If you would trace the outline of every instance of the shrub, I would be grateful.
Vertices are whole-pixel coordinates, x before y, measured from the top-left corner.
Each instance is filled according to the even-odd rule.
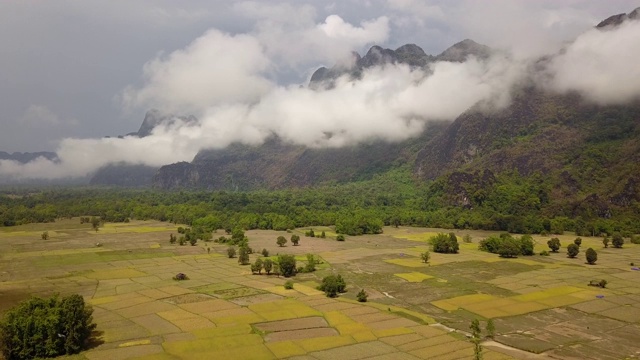
[[[630,242],[634,244],[640,244],[640,235],[631,235],[630,238]]]
[[[544,250],[542,251],[541,251],[539,255],[542,256],[548,256],[550,255],[548,251]]]
[[[326,234],[325,231],[322,231],[320,237],[321,238],[326,238]]]
[[[231,246],[227,248],[227,252],[228,258],[235,258],[236,254],[236,250],[235,247]]]
[[[531,256],[535,254],[534,252],[534,248],[535,244],[533,238],[529,235],[524,235],[519,238],[521,252],[520,250],[521,255],[527,256]]]
[[[456,235],[453,233],[447,234],[441,233],[437,235],[430,238],[429,241],[432,246],[434,252],[441,253],[458,253],[459,248],[459,244],[458,244]]]
[[[581,246],[582,240],[580,237],[578,237],[574,240],[574,244],[575,244],[579,247]]]
[[[41,239],[43,240],[47,240],[49,239],[49,235],[48,231],[44,231],[41,235]]]
[[[250,263],[249,252],[248,248],[244,246],[239,247],[238,258],[238,263],[241,265],[247,265]]]
[[[421,258],[424,263],[428,263],[430,259],[430,252],[428,251],[424,251],[426,252],[421,253]]]
[[[356,296],[358,302],[367,302],[368,296],[364,289],[361,289]]]
[[[6,313],[0,323],[0,348],[5,359],[12,360],[52,357],[80,352],[85,346],[96,326],[93,322],[91,306],[86,305],[82,296],[76,294],[61,298],[57,295],[46,299],[34,297],[17,305]]]
[[[304,268],[304,272],[306,272],[307,273],[316,271],[316,266],[317,262],[313,255],[312,254],[308,254],[306,255],[307,259],[307,263]]]
[[[345,241],[345,236],[341,234],[339,234],[338,236],[337,234],[336,240],[339,241]]]
[[[597,253],[594,249],[590,248],[588,248],[585,253],[586,257],[586,261],[591,265],[595,264],[598,258]]]
[[[463,237],[463,242],[466,243],[472,243],[472,236],[469,234],[465,234]]]
[[[261,252],[261,253],[264,257],[268,257],[269,255],[269,251],[265,248],[263,248]]]
[[[187,275],[183,273],[177,273],[173,278],[173,280],[180,281],[187,280],[189,279]]]
[[[610,240],[609,238],[605,236],[602,241],[605,248],[609,248],[608,247]]]
[[[251,265],[251,269],[252,273],[256,273],[261,274],[261,272],[263,268],[263,262],[261,258],[257,258],[255,262],[252,264]]]
[[[578,255],[579,251],[579,246],[574,243],[567,245],[567,254],[569,258],[574,258]]]
[[[624,243],[624,239],[620,233],[615,233],[612,237],[612,245],[616,248],[622,248]]]
[[[292,235],[290,240],[294,246],[299,246],[300,236],[293,234],[295,235]]]
[[[553,238],[547,241],[547,244],[551,251],[555,253],[556,251],[557,253],[561,246],[560,240],[556,237]]]
[[[284,288],[288,290],[289,290],[294,288],[294,283],[290,280],[289,280],[284,283]]]
[[[509,258],[516,257],[521,254],[522,248],[520,243],[513,237],[510,236],[503,239],[499,244],[497,253],[501,256],[499,257]]]

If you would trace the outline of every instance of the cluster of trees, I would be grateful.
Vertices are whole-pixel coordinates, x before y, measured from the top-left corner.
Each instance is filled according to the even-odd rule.
[[[48,298],[34,297],[21,303],[7,312],[0,322],[0,349],[5,359],[14,360],[54,357],[67,354],[76,354],[85,348],[96,326],[92,316],[93,311],[91,307],[86,305],[82,296],[76,294],[64,297],[54,296]]]
[[[231,192],[131,190],[84,188],[68,189],[16,189],[0,192],[0,226],[10,226],[35,222],[52,222],[59,218],[90,215],[108,222],[154,219],[176,223],[211,231],[220,228],[264,229],[283,230],[302,227],[335,225],[339,234],[353,235],[381,233],[383,226],[416,226],[467,229],[480,229],[521,233],[561,233],[571,231],[579,235],[612,235],[618,231],[625,237],[640,232],[640,223],[635,220],[640,214],[640,206],[628,206],[625,211],[612,212],[603,217],[587,205],[555,206],[551,198],[552,186],[542,177],[523,177],[515,173],[496,174],[493,182],[453,183],[445,176],[432,182],[415,182],[409,169],[399,168],[366,181],[345,184],[273,191]],[[461,187],[468,196],[472,206],[463,206],[456,203],[454,194],[459,194]]]
[[[323,278],[321,283],[318,289],[325,292],[327,297],[336,297],[340,293],[346,292],[346,283],[341,275],[330,275]]]
[[[529,235],[524,235],[520,237],[515,237],[508,233],[504,233],[496,236],[491,236],[480,241],[479,246],[480,250],[498,254],[502,257],[508,258],[520,256],[520,255],[529,256],[534,255],[534,248],[535,244],[532,237]]]

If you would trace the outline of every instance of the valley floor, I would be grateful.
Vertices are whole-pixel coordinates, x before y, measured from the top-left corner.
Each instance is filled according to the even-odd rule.
[[[315,273],[296,275],[293,290],[284,290],[284,277],[251,274],[250,268],[226,256],[227,245],[200,242],[195,246],[169,245],[169,235],[178,229],[174,224],[136,221],[126,224],[108,224],[95,232],[77,219],[0,229],[0,313],[31,295],[80,293],[93,306],[97,332],[92,348],[69,359],[202,359],[219,358],[242,359],[473,359],[473,344],[465,337],[472,319],[493,320],[497,327],[495,341],[484,341],[484,359],[545,358],[617,359],[640,355],[640,271],[630,263],[640,263],[640,245],[627,244],[621,249],[604,249],[600,238],[584,238],[581,249],[595,248],[600,256],[597,265],[584,265],[584,251],[575,259],[568,259],[563,251],[550,255],[505,259],[477,250],[477,242],[491,233],[458,231],[472,235],[473,243],[461,243],[459,255],[431,254],[430,264],[421,263],[420,253],[428,249],[427,239],[442,229],[386,228],[383,235],[351,237],[339,243],[329,228],[314,228],[315,232],[326,231],[327,239],[304,237],[305,228],[292,231],[301,236],[300,246],[277,247],[277,236],[291,237],[291,233],[271,231],[247,231],[254,261],[264,247],[273,255],[290,253],[303,263],[308,252],[323,260]],[[327,298],[316,287],[327,274],[341,274],[346,280],[348,292],[336,299]],[[369,303],[357,303],[354,296],[362,287],[369,293]],[[607,289],[588,287],[589,280],[608,280]],[[546,237],[536,237],[536,252],[546,249]],[[190,280],[176,281],[171,278],[178,273],[186,273]],[[560,236],[563,246],[573,241],[574,236]],[[49,240],[39,238],[43,231],[49,231]]]

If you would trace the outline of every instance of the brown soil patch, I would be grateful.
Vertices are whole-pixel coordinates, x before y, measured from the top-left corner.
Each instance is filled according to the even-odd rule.
[[[254,326],[260,330],[264,331],[273,332],[288,331],[304,329],[319,328],[327,327],[329,326],[325,319],[321,317],[306,317],[308,318],[303,318],[270,322],[264,323],[255,324]]]
[[[270,342],[274,342],[290,340],[310,339],[311,338],[333,336],[339,336],[338,332],[332,328],[316,328],[312,329],[308,329],[287,331],[282,331],[271,333],[265,336],[265,341]]]
[[[238,305],[243,306],[247,306],[253,304],[282,300],[283,298],[282,296],[275,294],[263,294],[259,295],[241,297],[229,300],[231,302]]]

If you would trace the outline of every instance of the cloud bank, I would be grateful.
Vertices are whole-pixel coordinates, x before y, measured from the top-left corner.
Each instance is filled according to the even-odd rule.
[[[454,119],[472,106],[479,104],[486,109],[498,109],[509,105],[511,89],[526,79],[536,78],[540,87],[558,92],[577,91],[588,99],[601,104],[617,104],[639,99],[640,83],[628,80],[640,78],[636,59],[640,57],[639,22],[628,22],[615,29],[587,31],[549,60],[541,74],[531,74],[531,64],[538,57],[514,56],[506,52],[497,53],[487,61],[471,57],[463,63],[435,62],[425,72],[402,65],[389,65],[367,69],[360,80],[338,79],[333,89],[312,91],[305,84],[281,85],[273,79],[278,71],[309,71],[318,66],[317,61],[332,64],[346,57],[352,49],[360,49],[375,43],[383,43],[389,36],[389,18],[379,17],[353,25],[336,15],[330,15],[318,24],[313,22],[313,10],[302,6],[299,17],[290,17],[295,8],[281,5],[269,18],[261,18],[260,4],[242,3],[244,7],[255,7],[256,25],[254,31],[233,35],[214,29],[209,30],[185,47],[167,55],[161,54],[144,65],[141,84],[128,86],[118,97],[125,108],[156,108],[178,114],[193,114],[201,120],[195,125],[178,121],[169,126],[159,126],[146,138],[64,139],[57,150],[60,161],[55,163],[41,158],[26,165],[0,159],[0,174],[16,178],[59,178],[84,176],[109,163],[122,162],[155,166],[181,161],[190,161],[201,149],[225,147],[234,142],[258,144],[274,134],[288,142],[315,147],[340,147],[373,140],[400,141],[419,134],[428,121]],[[397,6],[412,3],[395,1]],[[288,20],[274,21],[280,17]]]

